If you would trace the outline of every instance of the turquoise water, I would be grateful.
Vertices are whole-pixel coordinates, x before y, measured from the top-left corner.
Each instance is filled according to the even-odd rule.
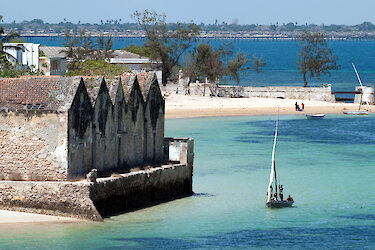
[[[196,195],[156,206],[109,218],[102,223],[0,225],[0,249],[30,248],[79,249],[147,248],[204,249],[261,248],[265,249],[284,248],[332,249],[343,248],[375,248],[375,201],[374,197],[375,137],[375,115],[359,117],[338,115],[328,115],[322,120],[308,120],[303,116],[291,116],[280,116],[276,161],[279,179],[284,185],[284,195],[292,194],[296,204],[293,208],[275,209],[265,208],[266,195],[269,178],[275,120],[275,116],[184,119],[166,120],[166,136],[191,137],[195,139],[194,181],[193,186]]]

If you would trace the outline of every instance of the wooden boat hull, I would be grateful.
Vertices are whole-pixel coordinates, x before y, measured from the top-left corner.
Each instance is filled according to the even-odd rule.
[[[266,206],[270,208],[277,208],[288,207],[292,207],[292,206],[294,203],[294,201],[287,201],[285,200],[281,201],[271,200],[271,201],[266,203]]]
[[[345,110],[345,108],[342,112],[344,113],[342,114],[353,115],[368,115],[368,111],[364,110]]]
[[[308,119],[323,119],[325,116],[325,114],[307,114],[306,117]]]

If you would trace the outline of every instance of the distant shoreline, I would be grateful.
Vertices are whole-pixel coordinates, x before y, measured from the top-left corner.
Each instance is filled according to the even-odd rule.
[[[206,39],[210,40],[212,39],[223,40],[227,40],[231,39],[236,40],[298,40],[298,38],[294,36],[276,36],[262,35],[258,35],[256,36],[196,36],[197,39]],[[375,36],[373,37],[364,37],[348,36],[346,37],[327,37],[327,40],[375,40]],[[53,38],[57,38],[55,37],[62,38],[66,36],[62,34],[21,34],[20,37],[24,37],[37,38],[37,37],[46,38],[50,37]],[[140,36],[118,35],[112,35],[113,38],[132,39],[146,39],[146,37],[144,36]],[[91,34],[92,37],[97,37],[101,34]]]

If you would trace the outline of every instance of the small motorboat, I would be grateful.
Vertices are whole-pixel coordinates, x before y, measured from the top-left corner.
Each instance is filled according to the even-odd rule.
[[[323,119],[325,116],[325,114],[306,114],[306,118],[309,119]]]
[[[343,114],[350,115],[368,115],[368,111],[366,110],[352,110],[344,109],[342,110]]]

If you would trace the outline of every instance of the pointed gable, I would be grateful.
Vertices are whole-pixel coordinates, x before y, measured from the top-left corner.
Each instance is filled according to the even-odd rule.
[[[106,85],[104,78],[102,78],[102,80],[94,106],[95,122],[97,123],[99,131],[104,135],[105,135],[105,130],[108,117],[108,113],[112,111],[113,106],[109,93],[109,91]]]
[[[149,105],[150,113],[150,118],[152,126],[155,130],[159,117],[159,113],[161,110],[164,115],[165,111],[165,101],[163,97],[156,77],[155,77],[149,88],[148,94],[147,97],[147,104],[145,105]]]
[[[131,115],[133,123],[135,123],[137,119],[137,115],[139,111],[139,109],[143,108],[143,104],[144,104],[143,98],[139,83],[137,77],[135,77],[131,90],[129,94],[128,101],[128,110],[131,111]]]
[[[81,78],[74,97],[70,108],[68,112],[69,114],[69,119],[71,124],[77,135],[81,138],[85,133],[88,126],[91,121],[92,117],[92,108],[89,95],[88,95],[83,79]]]

